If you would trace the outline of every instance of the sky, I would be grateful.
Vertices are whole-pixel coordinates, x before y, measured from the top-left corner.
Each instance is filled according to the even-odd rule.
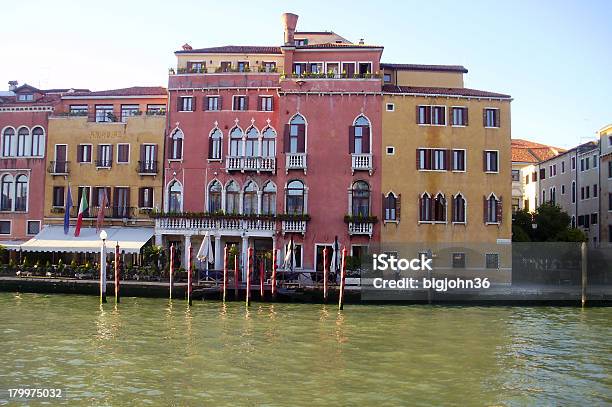
[[[512,94],[512,136],[566,148],[595,138],[597,130],[612,122],[612,1],[600,1],[455,1],[326,1],[310,0],[305,2],[180,0],[168,1],[107,0],[100,2],[57,0],[3,0],[0,27],[0,90],[8,90],[7,81],[13,80],[43,88],[77,87],[98,90],[137,86],[166,86],[168,67],[175,65],[174,51],[187,41],[195,48],[225,45],[281,45],[284,36],[280,16],[284,11],[299,14],[298,31],[331,30],[354,42],[364,37],[366,44],[384,45],[383,63],[463,64],[469,71],[465,78],[465,87]]]

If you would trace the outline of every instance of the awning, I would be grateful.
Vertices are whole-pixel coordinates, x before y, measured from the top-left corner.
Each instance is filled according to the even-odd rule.
[[[74,237],[74,230],[72,227],[68,234],[64,234],[63,226],[47,225],[34,237],[20,246],[23,251],[46,252],[67,252],[90,253],[99,252],[101,245],[101,240],[95,228],[82,228],[79,237]],[[150,240],[154,233],[154,228],[138,227],[110,227],[104,229],[107,233],[107,248],[114,248],[118,242],[121,252],[132,253],[138,253],[144,244]]]
[[[22,243],[23,245],[24,241],[0,241],[0,246],[8,250],[19,250],[21,245]]]

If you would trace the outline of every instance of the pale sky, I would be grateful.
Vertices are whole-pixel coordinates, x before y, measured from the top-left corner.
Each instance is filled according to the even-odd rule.
[[[195,48],[224,45],[281,45],[283,35],[280,16],[284,11],[299,14],[298,30],[332,30],[354,42],[364,37],[367,43],[385,46],[382,62],[438,64],[461,64],[468,68],[466,87],[512,94],[512,136],[568,148],[594,137],[597,130],[612,121],[612,1],[433,1],[302,1],[298,2],[254,1],[148,1],[108,0],[101,2],[58,0],[2,0],[0,29],[0,90],[7,90],[9,79],[43,88],[82,87],[98,90],[141,85],[167,85],[167,69],[175,64],[173,52],[187,41]]]

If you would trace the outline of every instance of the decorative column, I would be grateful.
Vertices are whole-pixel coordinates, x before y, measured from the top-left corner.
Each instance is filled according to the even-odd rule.
[[[183,268],[186,270],[188,269],[190,263],[189,252],[189,247],[191,244],[191,235],[185,235],[184,256]]]
[[[257,214],[261,214],[262,212],[262,198],[263,192],[260,190],[258,190],[257,193]]]
[[[222,270],[223,268],[223,257],[221,241],[221,236],[219,233],[215,235],[214,252],[214,256],[215,270]]]
[[[241,253],[242,251],[242,281],[246,281],[247,268],[248,264],[248,250],[249,240],[248,236],[244,235],[242,237]]]

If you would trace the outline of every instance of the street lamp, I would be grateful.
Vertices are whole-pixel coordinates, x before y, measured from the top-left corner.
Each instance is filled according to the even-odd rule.
[[[102,241],[100,256],[100,293],[101,303],[107,303],[106,296],[106,251],[105,242],[108,236],[106,231],[102,230],[99,236]]]

